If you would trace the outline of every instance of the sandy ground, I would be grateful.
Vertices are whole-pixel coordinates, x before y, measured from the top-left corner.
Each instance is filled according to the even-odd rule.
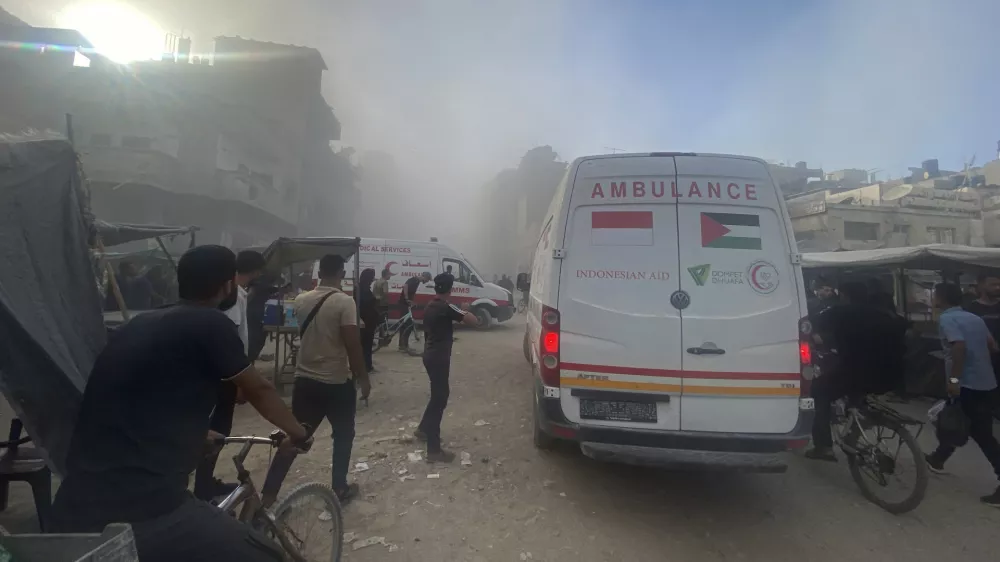
[[[870,560],[920,562],[958,556],[971,562],[1000,560],[1000,511],[978,505],[978,496],[991,490],[995,482],[989,467],[975,445],[960,450],[949,464],[950,476],[932,476],[927,499],[914,513],[893,517],[862,499],[844,464],[815,463],[795,456],[787,473],[779,475],[677,473],[598,463],[569,448],[546,454],[534,449],[531,442],[531,374],[520,350],[524,324],[517,318],[488,332],[460,330],[453,360],[451,401],[443,426],[444,437],[455,452],[467,452],[473,464],[441,467],[408,461],[407,454],[421,449],[405,438],[419,419],[429,393],[420,359],[404,356],[390,348],[375,354],[378,368],[369,408],[359,407],[353,464],[364,460],[371,468],[351,476],[362,488],[362,496],[344,509],[345,528],[357,540],[378,536],[397,548],[376,545],[353,551],[349,545],[344,559],[362,562],[388,560],[424,562],[443,560],[484,561],[550,560],[555,561],[667,560],[709,562],[726,560],[815,561]],[[285,489],[299,481],[330,481],[330,426],[323,424],[312,452],[297,459]],[[0,523],[17,532],[31,529],[33,513],[24,486],[13,485],[11,507],[0,516]],[[270,429],[248,405],[239,408],[234,433],[264,435]],[[269,456],[261,448],[248,464],[261,483]],[[217,471],[226,479],[235,473],[225,451]],[[933,437],[927,431],[921,442],[928,451],[933,445]],[[910,406],[915,413],[927,407],[919,404]]]
[[[429,391],[420,360],[387,349],[375,354],[378,368],[369,408],[360,407],[353,463],[364,459],[371,469],[351,475],[362,487],[362,497],[344,509],[346,530],[359,540],[378,535],[399,549],[392,551],[377,545],[346,553],[347,560],[435,561],[440,560],[497,561],[720,560],[825,561],[879,558],[884,561],[940,561],[942,557],[960,555],[965,560],[997,560],[1000,552],[1000,511],[979,505],[977,497],[992,490],[995,481],[988,465],[974,445],[960,450],[949,464],[950,476],[933,476],[926,500],[914,513],[892,516],[862,499],[843,462],[829,465],[794,457],[789,472],[779,475],[676,473],[597,463],[570,448],[547,454],[531,446],[531,374],[522,354],[523,323],[517,318],[488,332],[461,330],[453,358],[451,400],[442,429],[451,450],[468,453],[473,464],[439,467],[406,459],[421,447],[405,439],[421,415]],[[329,480],[330,428],[324,424],[312,453],[298,460],[290,481]],[[248,407],[238,411],[238,430],[264,432],[266,427]],[[928,431],[921,442],[928,451],[934,445]],[[255,465],[262,475],[267,459],[262,455]],[[911,405],[915,413],[927,406]]]

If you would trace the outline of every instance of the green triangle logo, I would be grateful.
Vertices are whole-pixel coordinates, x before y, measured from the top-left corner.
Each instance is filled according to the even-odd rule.
[[[694,266],[687,268],[697,286],[704,286],[708,279],[710,274],[711,268],[710,264],[703,264],[701,265]]]

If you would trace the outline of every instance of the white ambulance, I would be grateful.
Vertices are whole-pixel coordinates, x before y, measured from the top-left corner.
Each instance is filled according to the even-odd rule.
[[[503,322],[511,318],[514,312],[512,295],[506,290],[492,283],[484,282],[482,277],[462,254],[432,238],[428,241],[410,241],[361,238],[359,272],[369,268],[376,270],[376,279],[386,267],[393,276],[389,279],[391,304],[395,304],[398,300],[405,282],[409,279],[428,271],[433,276],[445,272],[451,272],[455,277],[451,300],[457,304],[468,303],[470,310],[477,315],[480,327],[489,327],[492,322]],[[415,299],[417,305],[425,304],[434,298],[433,283],[419,286]],[[353,258],[346,263],[348,277],[352,276],[355,267]],[[352,279],[345,279],[344,289],[348,294],[353,292]],[[419,321],[422,317],[422,310],[418,307],[413,316]],[[314,279],[318,274],[318,262],[314,267]],[[394,310],[390,317],[395,317],[399,314]]]
[[[525,351],[533,368],[535,387],[535,445],[546,449],[559,440],[577,441],[586,455],[596,459],[663,466],[715,466],[778,473],[786,468],[784,451],[808,444],[813,404],[807,389],[812,374],[804,289],[789,216],[779,190],[762,159],[682,152],[583,157],[572,163],[549,208],[534,255]]]

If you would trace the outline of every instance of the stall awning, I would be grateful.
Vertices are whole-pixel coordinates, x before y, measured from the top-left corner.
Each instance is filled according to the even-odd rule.
[[[263,252],[267,265],[267,271],[273,273],[280,273],[282,269],[293,264],[318,260],[325,255],[332,254],[340,255],[347,261],[358,252],[360,245],[360,238],[334,237],[310,237],[308,238],[280,238],[276,240]]]
[[[110,247],[135,241],[180,235],[189,234],[199,229],[193,226],[176,226],[132,224],[112,223],[96,219],[95,226],[105,247]]]
[[[993,268],[1000,269],[1000,248],[985,248],[960,245],[936,244],[909,247],[832,252],[802,253],[802,267],[837,269],[872,267],[935,270],[947,270],[977,268]]]

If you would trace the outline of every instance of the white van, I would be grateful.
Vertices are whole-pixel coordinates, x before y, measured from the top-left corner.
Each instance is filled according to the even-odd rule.
[[[494,284],[485,282],[464,256],[433,238],[429,241],[410,241],[362,238],[360,249],[360,271],[370,268],[376,270],[376,279],[386,267],[391,272],[390,285],[390,303],[395,304],[398,300],[405,282],[412,277],[428,271],[433,276],[447,271],[456,276],[451,299],[456,304],[467,303],[479,319],[479,327],[489,327],[492,321],[504,322],[514,315],[513,300],[510,292]],[[433,284],[421,284],[414,301],[419,305],[424,304],[434,298]],[[353,292],[353,279],[344,279],[344,290],[349,294]],[[354,274],[354,257],[345,264],[349,278]],[[415,319],[421,320],[423,311],[419,309],[414,312]],[[318,277],[318,262],[314,267],[313,275],[314,279]],[[398,313],[394,312],[389,316],[396,317]]]
[[[547,449],[558,440],[578,441],[584,453],[592,458],[664,466],[707,465],[763,471],[783,471],[786,467],[783,452],[809,443],[813,402],[808,396],[811,352],[800,333],[809,330],[800,266],[788,213],[778,188],[764,161],[748,157],[687,153],[654,153],[584,157],[574,161],[556,192],[542,229],[533,261],[525,352],[533,367],[535,386],[535,445]]]

